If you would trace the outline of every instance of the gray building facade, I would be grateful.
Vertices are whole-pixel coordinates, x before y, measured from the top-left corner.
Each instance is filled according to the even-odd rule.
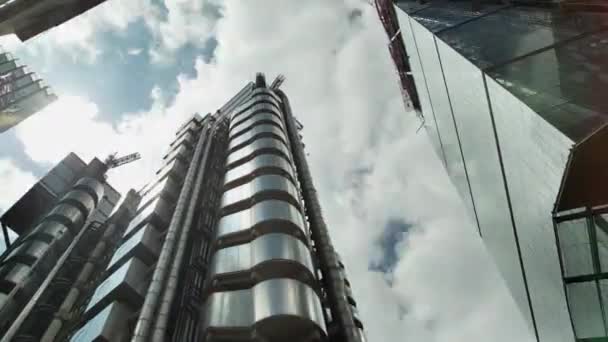
[[[598,181],[590,193],[599,193],[606,181],[597,176],[605,170],[589,161],[600,159],[600,146],[608,146],[602,135],[607,119],[608,102],[603,95],[608,84],[608,67],[604,62],[608,54],[608,38],[604,24],[608,19],[607,14],[586,9],[568,10],[558,2],[539,4],[535,1],[507,4],[500,2],[476,2],[477,7],[470,1],[395,1],[401,31],[415,80],[427,131],[485,244],[507,284],[531,331],[538,341],[593,341],[607,337],[605,307],[608,295],[602,287],[604,276],[599,263],[607,261],[603,241],[593,218],[601,216],[605,198],[571,190],[582,187],[583,179],[570,177],[570,170],[579,170],[586,163],[590,177]],[[591,136],[595,136],[597,154],[575,159],[571,153],[584,143]],[[575,278],[564,267],[580,269]],[[574,230],[571,219],[585,222]],[[591,270],[581,270],[587,258]],[[567,203],[568,196],[577,198]]]

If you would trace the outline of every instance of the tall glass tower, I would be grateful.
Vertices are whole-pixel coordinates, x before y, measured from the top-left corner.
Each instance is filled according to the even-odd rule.
[[[303,126],[293,117],[287,96],[278,88],[280,80],[268,86],[263,75],[259,74],[214,114],[195,115],[178,130],[154,179],[138,192],[132,191],[114,213],[96,228],[104,238],[93,240],[71,239],[53,255],[67,254],[64,260],[55,258],[58,271],[54,273],[46,268],[25,278],[0,271],[2,281],[27,285],[34,277],[39,283],[60,284],[51,297],[43,285],[29,300],[8,292],[20,304],[10,311],[0,311],[4,339],[23,338],[45,341],[302,341],[360,342],[365,338],[344,265],[333,248],[307,164],[299,132]],[[100,197],[98,185],[94,185],[81,200],[70,192],[59,202],[62,206],[71,206],[83,216],[96,204],[90,197]],[[20,249],[6,251],[1,265],[19,264]],[[71,261],[70,247],[89,266],[63,267],[61,263]],[[55,225],[65,223],[55,215],[52,219]],[[18,241],[29,241],[28,232]],[[77,181],[74,190],[83,188]]]
[[[435,148],[463,199],[478,232],[494,259],[534,336],[541,342],[604,341],[608,336],[608,226],[605,219],[608,200],[608,164],[605,152],[608,147],[608,98],[603,95],[608,86],[608,41],[606,4],[598,1],[395,1],[403,41],[414,77],[424,123]]]

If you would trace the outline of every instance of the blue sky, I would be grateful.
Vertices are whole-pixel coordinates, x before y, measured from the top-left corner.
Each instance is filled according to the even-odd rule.
[[[491,263],[425,134],[416,132],[420,122],[403,108],[394,71],[386,47],[386,39],[372,7],[365,1],[264,1],[176,0],[165,4],[156,0],[108,1],[88,13],[21,45],[14,37],[0,37],[0,43],[42,76],[60,97],[58,101],[0,137],[0,210],[5,209],[67,152],[74,151],[86,160],[116,151],[124,154],[139,151],[143,159],[111,172],[109,180],[121,191],[141,186],[158,165],[175,128],[195,112],[212,112],[262,70],[270,79],[281,72],[288,78],[283,86],[299,119],[304,125],[304,137],[311,167],[335,244],[344,259],[370,341],[394,341],[406,339],[459,342],[492,339],[496,341],[526,341],[530,336],[510,297]]]

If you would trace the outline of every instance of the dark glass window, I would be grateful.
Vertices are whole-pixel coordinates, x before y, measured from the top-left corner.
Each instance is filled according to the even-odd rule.
[[[554,126],[575,141],[585,137],[608,119],[608,100],[604,94],[603,90],[608,88],[608,69],[605,62],[608,58],[608,33],[598,33],[540,53],[532,55],[521,60],[506,65],[491,72],[491,76]]]
[[[527,7],[514,7],[501,10],[440,33],[438,36],[452,47],[481,68],[492,66],[543,48],[585,32],[599,28],[605,20],[605,16],[597,13],[561,14],[557,9],[553,12],[545,8]]]

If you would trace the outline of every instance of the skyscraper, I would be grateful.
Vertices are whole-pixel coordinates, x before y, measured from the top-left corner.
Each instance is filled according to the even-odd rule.
[[[104,2],[106,0],[71,0],[63,1],[41,0],[37,1],[23,0],[0,0],[0,35],[15,34],[20,40],[25,41],[43,32],[61,24],[79,15]]]
[[[82,222],[101,196],[102,172],[86,174],[59,202],[31,226],[4,256],[0,265],[0,281],[11,286],[0,286],[0,294],[15,298],[12,310],[3,309],[8,301],[0,301],[0,328],[6,339],[19,338],[47,341],[328,341],[343,342],[364,341],[364,333],[343,263],[333,248],[307,164],[299,132],[302,126],[293,116],[288,99],[275,82],[267,87],[264,75],[258,74],[254,82],[250,82],[214,114],[195,115],[179,128],[154,179],[136,193],[132,191],[108,220],[99,220],[93,229],[101,239],[69,239],[51,252],[54,258],[40,252],[28,259],[20,256],[30,250],[20,246],[30,241],[40,243],[36,232],[67,225],[74,234],[90,231]],[[48,280],[48,290],[41,285],[32,299],[4,290],[8,288],[28,288]],[[56,268],[36,268],[43,260],[56,264]],[[15,267],[28,268],[30,276],[14,271]],[[73,212],[74,217],[58,212],[57,206]],[[79,267],[64,263],[80,261]]]
[[[604,5],[599,2],[561,1],[395,1],[401,30],[398,38],[403,40],[415,82],[425,126],[436,150],[463,199],[471,217],[536,339],[543,342],[602,341],[608,337],[608,271],[608,226],[605,221],[608,187],[604,176],[608,170],[605,153],[608,143],[608,101],[603,94],[608,85],[608,36],[605,30],[608,14],[599,11]]]
[[[4,52],[0,52],[0,133],[4,132],[27,118],[57,99],[48,86],[24,65],[20,65],[17,61],[10,53]]]

